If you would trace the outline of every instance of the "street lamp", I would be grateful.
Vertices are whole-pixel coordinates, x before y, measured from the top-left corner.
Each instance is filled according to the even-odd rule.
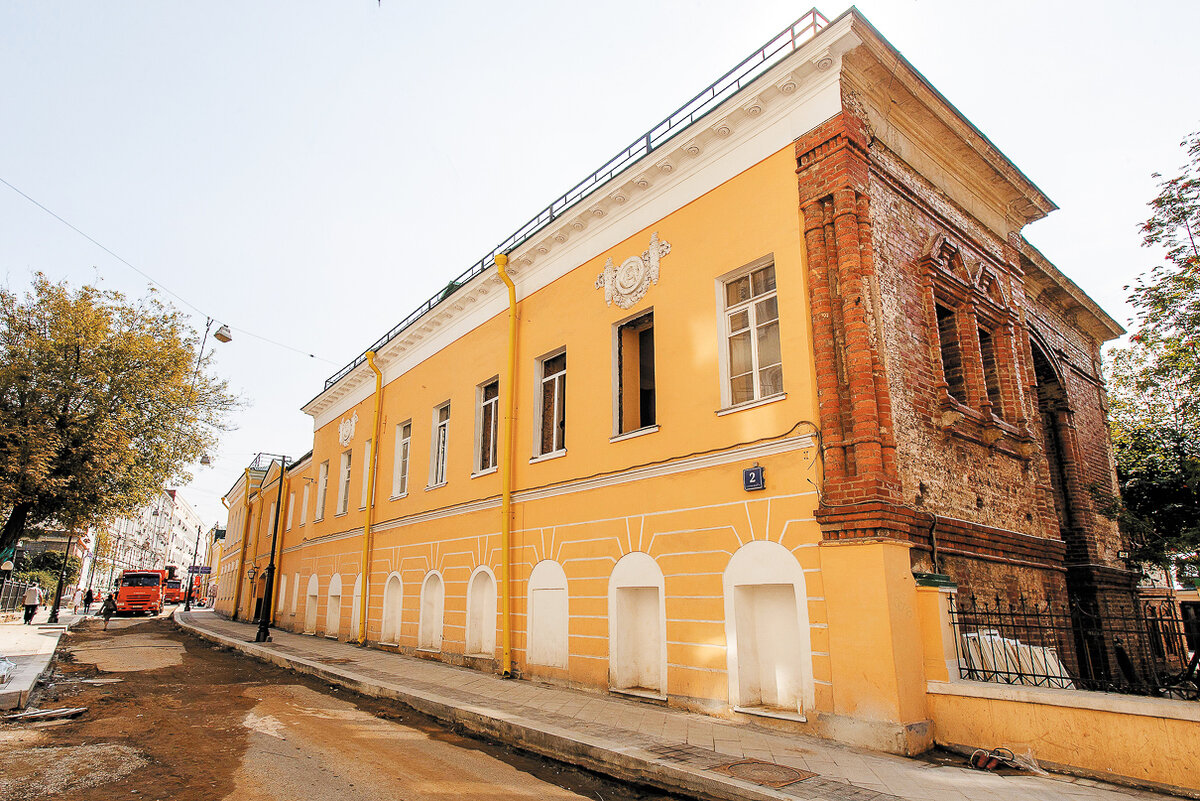
[[[287,464],[287,457],[279,454],[268,454],[279,460],[280,474],[278,478],[277,501],[275,507],[275,515],[272,524],[272,536],[268,563],[265,574],[265,585],[262,605],[259,616],[259,626],[254,642],[258,643],[271,641],[269,630],[273,606],[273,590],[275,571],[275,557],[279,525],[279,521],[282,514],[282,492]]]
[[[188,588],[185,601],[184,611],[190,611],[193,586],[195,582],[195,578],[199,575],[196,571],[196,564],[198,553],[198,548],[201,535],[201,526],[198,524],[196,539],[191,566],[187,578],[188,584]]]

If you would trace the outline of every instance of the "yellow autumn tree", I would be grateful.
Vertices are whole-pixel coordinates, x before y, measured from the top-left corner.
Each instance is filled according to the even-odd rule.
[[[239,404],[224,381],[210,374],[211,354],[198,353],[200,340],[184,315],[152,294],[136,302],[89,285],[76,289],[38,274],[25,296],[0,288],[0,511],[6,518],[0,537],[0,554],[15,544],[27,527],[47,522],[80,529],[140,509],[165,483],[188,481],[184,468],[213,446],[229,414]]]

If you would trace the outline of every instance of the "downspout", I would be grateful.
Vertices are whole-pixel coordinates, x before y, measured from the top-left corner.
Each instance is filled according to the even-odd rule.
[[[494,258],[498,273],[508,290],[508,328],[506,380],[507,406],[504,418],[501,457],[502,496],[501,503],[501,555],[502,615],[501,619],[502,637],[502,652],[501,673],[504,678],[512,677],[511,580],[511,513],[513,462],[512,454],[513,444],[514,413],[516,397],[516,355],[517,315],[515,286],[507,272],[508,256],[499,252]]]
[[[236,621],[240,606],[242,582],[246,552],[248,545],[247,540],[249,531],[250,511],[250,473],[249,468],[244,468],[244,511],[245,511],[239,556],[238,567],[235,584],[234,605],[231,620]]]
[[[358,644],[366,644],[367,613],[369,596],[368,582],[372,534],[371,528],[375,503],[375,489],[377,458],[379,447],[379,432],[381,419],[382,375],[375,362],[375,351],[366,351],[367,363],[375,375],[375,405],[368,468],[368,497],[364,527],[361,575],[361,589],[359,613],[359,629],[357,639]]]

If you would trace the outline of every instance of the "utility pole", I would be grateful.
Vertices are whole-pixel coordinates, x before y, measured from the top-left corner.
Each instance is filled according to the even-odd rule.
[[[73,536],[73,531],[69,531],[67,545],[64,554],[53,605],[49,616],[48,623],[55,624],[59,622],[59,615],[61,598],[64,587],[65,576],[69,559]]]
[[[198,552],[198,548],[201,535],[201,526],[198,524],[197,529],[196,540],[190,569],[187,577],[188,587],[185,603],[184,611],[190,611],[191,605],[192,592],[195,578],[199,575],[195,571]]]

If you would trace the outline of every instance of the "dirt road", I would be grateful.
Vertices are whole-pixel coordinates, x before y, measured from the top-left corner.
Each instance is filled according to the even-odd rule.
[[[604,801],[667,801],[676,797],[612,782],[586,772],[455,734],[421,715],[388,702],[360,697],[208,644],[177,631],[168,620],[160,619],[113,620],[107,633],[94,620],[83,623],[61,642],[53,682],[34,703],[37,707],[86,706],[90,710],[78,720],[0,725],[0,801],[64,798],[108,801],[133,799],[263,801],[365,801],[369,799],[590,799]]]

